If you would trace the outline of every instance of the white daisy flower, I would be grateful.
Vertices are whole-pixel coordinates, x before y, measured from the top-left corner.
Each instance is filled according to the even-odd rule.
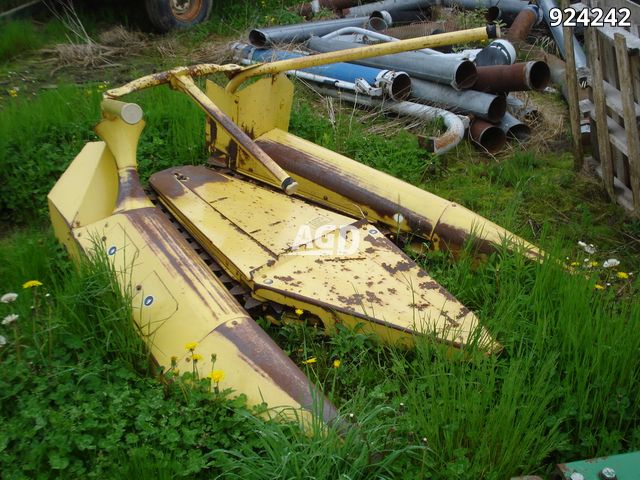
[[[612,259],[607,259],[607,260],[603,262],[603,267],[606,268],[611,268],[620,265],[620,261],[614,258],[610,258]]]
[[[4,317],[4,318],[1,323],[3,324],[1,325],[8,325],[12,323],[18,319],[19,317],[19,315],[15,314],[11,314]]]
[[[0,298],[0,302],[3,303],[10,303],[14,302],[17,298],[18,294],[12,292],[4,294]]]

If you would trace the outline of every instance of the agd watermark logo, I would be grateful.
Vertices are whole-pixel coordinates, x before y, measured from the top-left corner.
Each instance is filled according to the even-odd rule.
[[[360,243],[360,232],[358,228],[352,225],[338,225],[326,224],[315,227],[308,224],[300,226],[297,232],[289,255],[326,256],[346,256],[351,255],[358,251]]]

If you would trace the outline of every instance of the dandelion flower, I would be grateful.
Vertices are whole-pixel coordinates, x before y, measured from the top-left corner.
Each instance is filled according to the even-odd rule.
[[[202,360],[202,355],[198,354],[193,354],[192,357],[193,361],[196,362]]]
[[[222,380],[223,380],[225,375],[224,371],[220,370],[213,370],[209,375],[209,377],[213,382],[218,383]]]
[[[12,323],[18,319],[19,317],[19,315],[15,314],[11,314],[4,317],[4,318],[1,323],[3,324],[1,325],[8,325]]]
[[[341,361],[338,359],[337,359],[333,361],[333,368],[339,368],[341,364]]]
[[[5,304],[14,302],[17,298],[18,294],[12,292],[4,294],[0,298],[0,302]]]
[[[309,364],[313,364],[317,362],[317,359],[314,357],[312,357],[308,359],[303,361],[302,363],[307,365]]]
[[[577,267],[581,264],[579,262],[575,262],[575,261],[571,263],[571,266],[573,267]]]
[[[615,267],[620,265],[620,261],[614,258],[610,258],[603,262],[603,267],[606,268],[610,268]]]
[[[592,261],[590,264],[591,267],[597,267],[599,266],[599,262],[595,261]]]
[[[27,289],[40,286],[44,285],[41,282],[37,280],[30,280],[26,282],[22,285],[23,290],[24,289]]]
[[[595,284],[594,288],[598,290],[604,290],[605,287],[600,284]]]
[[[14,98],[18,96],[18,90],[14,88],[8,90],[9,95]]]
[[[0,347],[2,347],[6,345],[7,343],[7,341],[5,337],[1,335],[0,336]]]
[[[629,278],[629,274],[625,272],[621,271],[620,271],[616,273],[616,274],[619,279],[627,279]]]
[[[301,316],[304,312],[305,311],[299,308],[298,307],[295,311],[296,315]]]
[[[198,342],[190,342],[186,344],[185,345],[185,349],[188,351],[192,352],[197,348],[198,344]]]

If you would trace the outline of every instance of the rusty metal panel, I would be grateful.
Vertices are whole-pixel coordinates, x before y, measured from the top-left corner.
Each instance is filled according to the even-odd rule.
[[[220,174],[204,167],[187,166],[170,169],[154,175],[150,183],[159,193],[162,200],[180,219],[193,236],[223,265],[234,265],[226,270],[254,290],[255,297],[314,312],[329,328],[338,321],[353,326],[363,322],[385,340],[392,341],[422,333],[433,335],[440,341],[457,346],[467,345],[478,324],[477,318],[373,226],[364,221],[341,215],[253,184]],[[482,346],[492,352],[500,347],[481,329]]]

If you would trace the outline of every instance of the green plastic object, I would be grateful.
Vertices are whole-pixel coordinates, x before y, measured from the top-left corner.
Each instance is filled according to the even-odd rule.
[[[558,465],[558,469],[560,474],[560,479],[569,480],[640,480],[640,451],[585,460],[572,462]]]

